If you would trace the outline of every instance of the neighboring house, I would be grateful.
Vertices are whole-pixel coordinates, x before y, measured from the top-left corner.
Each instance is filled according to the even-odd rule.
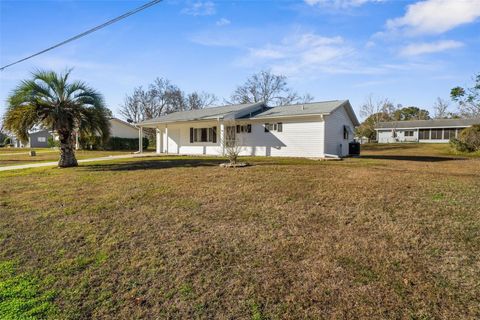
[[[52,135],[49,130],[41,129],[43,130],[34,131],[29,133],[29,138],[27,143],[24,143],[17,138],[18,137],[12,136],[11,139],[12,145],[17,148],[45,148],[49,147],[48,141],[52,136]]]
[[[124,138],[133,139],[138,139],[139,135],[139,129],[133,125],[117,118],[109,118],[110,126],[110,137]],[[75,135],[75,145],[76,149],[80,149],[80,144],[79,140],[81,135]]]
[[[451,138],[456,138],[461,130],[476,124],[480,124],[480,118],[478,119],[446,119],[424,120],[401,121],[379,122],[375,128],[377,135],[377,142],[382,143],[412,142],[431,143],[448,143]]]
[[[172,113],[161,117],[141,122],[137,124],[141,131],[145,128],[157,128],[156,153],[223,155],[225,137],[235,135],[237,140],[242,147],[241,155],[278,156],[311,157],[347,156],[349,152],[349,143],[354,141],[354,127],[360,125],[348,100],[335,100],[270,108],[264,103],[221,106],[196,110]]]
[[[139,129],[137,128],[133,125],[117,118],[111,118],[110,121],[110,136],[112,137],[127,138],[138,138],[139,134]]]

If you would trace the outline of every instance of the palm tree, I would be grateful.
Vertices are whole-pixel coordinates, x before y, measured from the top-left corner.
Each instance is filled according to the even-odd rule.
[[[78,131],[82,136],[92,135],[100,135],[104,141],[109,138],[109,110],[105,107],[102,95],[83,82],[79,81],[68,82],[71,70],[59,74],[52,71],[37,71],[32,73],[32,78],[21,82],[8,98],[8,108],[3,120],[4,128],[12,132],[23,141],[28,141],[28,131],[35,127],[41,127],[51,129],[58,135],[60,143],[60,154],[59,167],[68,167],[77,166],[74,149],[74,132]]]

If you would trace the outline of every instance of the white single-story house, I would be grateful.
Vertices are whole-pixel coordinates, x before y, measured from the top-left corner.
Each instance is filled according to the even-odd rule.
[[[174,113],[137,123],[141,135],[144,128],[156,128],[156,152],[172,154],[191,154],[220,155],[225,154],[224,143],[227,131],[229,136],[233,134],[241,147],[240,155],[277,156],[308,157],[341,157],[349,155],[349,143],[354,141],[354,127],[360,124],[348,100],[336,100],[275,107],[269,107],[263,102],[251,104],[229,105]]]
[[[476,124],[480,124],[480,118],[475,119],[445,119],[423,120],[399,121],[383,122],[379,122],[375,128],[377,135],[377,139],[378,143],[418,142],[423,143],[448,143],[451,138],[456,138],[461,130]]]

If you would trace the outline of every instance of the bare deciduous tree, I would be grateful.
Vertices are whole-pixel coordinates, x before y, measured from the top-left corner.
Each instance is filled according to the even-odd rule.
[[[201,91],[200,93],[195,91],[187,95],[186,99],[186,103],[189,109],[189,110],[193,110],[202,109],[206,107],[211,106],[218,100],[216,96],[213,94]]]
[[[286,76],[282,75],[276,75],[268,71],[262,71],[249,77],[244,84],[237,87],[231,97],[231,102],[241,104],[263,102],[269,105],[276,106],[288,105],[288,104],[309,102],[314,99],[311,95],[307,94],[301,97],[288,86]]]
[[[364,103],[360,109],[360,115],[365,119],[363,123],[356,129],[356,133],[361,137],[366,137],[370,140],[375,139],[376,133],[374,129],[377,124],[382,121],[391,121],[393,115],[397,109],[400,105],[396,107],[387,99],[379,99],[375,100],[373,95],[369,95]]]
[[[119,111],[122,116],[135,122],[139,122],[145,120],[158,117],[173,112],[205,108],[212,105],[217,99],[213,94],[202,92],[194,92],[187,95],[175,85],[171,83],[168,79],[162,78],[157,78],[146,90],[141,87],[135,88],[132,95],[127,95],[124,102]]]
[[[229,159],[230,165],[234,166],[237,164],[238,158],[244,148],[244,144],[243,141],[242,136],[236,133],[236,123],[233,121],[229,121],[224,123],[225,127],[224,138],[222,141],[222,146],[224,155]]]
[[[434,111],[434,118],[437,119],[443,119],[450,118],[450,114],[448,111],[449,105],[448,101],[445,100],[439,97],[438,97],[433,107]]]

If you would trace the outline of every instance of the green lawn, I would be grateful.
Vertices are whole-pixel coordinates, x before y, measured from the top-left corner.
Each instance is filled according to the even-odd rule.
[[[406,146],[384,145],[364,146],[363,157],[333,162],[286,158],[245,158],[252,166],[239,169],[227,169],[216,166],[222,159],[205,157],[153,157],[92,163],[69,169],[45,168],[0,172],[0,274],[0,319],[7,318],[11,311],[40,318],[69,319],[192,319],[474,319],[480,317],[480,158],[451,155],[447,146],[413,145]]]

